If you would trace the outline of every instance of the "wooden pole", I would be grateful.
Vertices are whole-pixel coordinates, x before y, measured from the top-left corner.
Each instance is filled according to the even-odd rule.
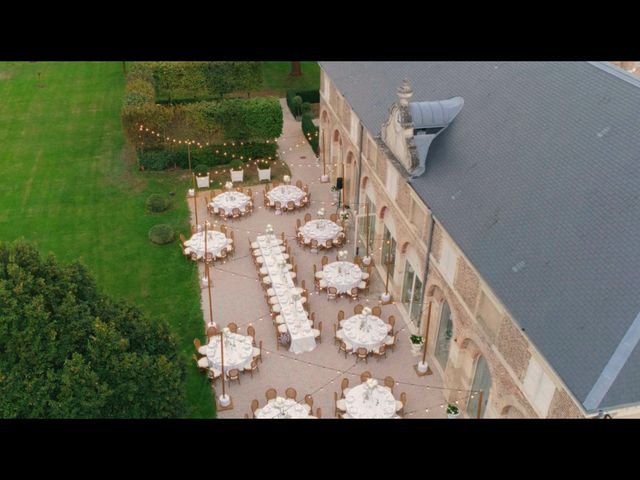
[[[197,204],[197,192],[195,178],[195,176],[192,172],[191,177],[192,175],[192,181],[194,192],[194,209],[196,228],[196,232],[197,230],[198,223]]]
[[[365,199],[365,212],[366,218],[365,222],[366,232],[366,244],[365,246],[366,252],[365,256],[368,257],[369,255],[369,229],[370,225],[369,224],[369,206]]]
[[[430,320],[432,303],[430,300],[428,308],[428,312],[426,328],[424,344],[424,348],[422,362],[423,364],[426,363],[426,355],[427,351],[428,339]]]
[[[390,241],[387,241],[388,249],[386,261],[387,270],[386,274],[385,287],[385,294],[389,295],[388,294],[389,271],[390,263],[391,265],[390,258]]]
[[[204,246],[205,244],[204,253],[204,257],[205,265],[207,265],[207,260],[206,262],[207,256],[207,236],[208,238],[207,229],[207,221],[205,221],[204,224]],[[208,273],[208,268],[207,271]]]
[[[188,158],[189,168],[190,176],[192,173],[191,156],[190,147],[190,143],[192,142],[187,142],[188,150]]]
[[[326,174],[326,158],[325,139],[325,132],[323,132],[322,137],[322,151],[323,171],[323,176],[327,175]]]
[[[213,324],[212,305],[211,289],[210,272],[208,263],[205,262],[207,281],[208,295],[209,303],[210,323]]]
[[[481,417],[481,412],[483,397],[483,391],[481,390],[479,394],[478,406],[477,411],[477,419],[480,419]]]
[[[221,329],[220,336],[220,346],[221,358],[222,378],[221,377],[222,385],[222,395],[224,398],[225,394],[225,385],[224,380],[225,382],[224,362],[224,349],[223,351],[224,339],[223,332]]]

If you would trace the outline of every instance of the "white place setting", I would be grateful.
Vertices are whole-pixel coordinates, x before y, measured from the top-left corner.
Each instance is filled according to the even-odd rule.
[[[255,418],[317,418],[309,415],[309,407],[305,404],[301,404],[290,398],[277,397],[271,400],[263,407],[255,411]]]
[[[241,370],[250,366],[253,358],[253,350],[252,341],[250,337],[230,332],[228,328],[224,328],[222,335],[224,338],[224,369],[225,373],[234,368]],[[212,337],[207,345],[206,353],[209,365],[219,371],[221,371],[222,367],[220,343],[220,335],[216,335]]]
[[[301,353],[311,351],[316,347],[314,334],[307,313],[304,309],[301,295],[301,290],[296,288],[288,269],[277,239],[273,234],[258,236],[256,240],[263,260],[263,265],[267,270],[271,283],[271,287],[275,292],[280,310],[280,314],[289,333],[291,340],[290,352]]]
[[[324,219],[316,219],[308,222],[301,226],[299,231],[302,233],[305,242],[316,239],[319,244],[323,244],[328,240],[334,240],[342,230],[340,226],[334,222]]]
[[[340,337],[352,344],[354,352],[361,347],[366,348],[368,352],[376,351],[383,342],[388,333],[388,324],[384,323],[379,317],[370,314],[370,309],[366,306],[362,313],[351,317],[341,322],[342,328],[338,330]]]
[[[238,208],[241,212],[245,212],[247,205],[250,200],[250,197],[242,193],[235,191],[227,191],[216,196],[209,204],[213,209],[216,215],[221,207],[224,211],[226,216],[231,216],[233,208]]]
[[[306,194],[304,191],[297,187],[292,185],[281,185],[270,190],[267,194],[268,197],[272,206],[278,201],[284,206],[290,201],[294,202],[296,206],[300,206],[300,202]]]
[[[362,270],[356,264],[345,261],[337,261],[325,265],[322,271],[323,273],[323,278],[326,282],[328,287],[335,287],[338,293],[349,293],[351,289],[357,287],[362,280]]]
[[[365,382],[350,389],[345,398],[346,409],[346,413],[342,418],[400,418],[396,413],[397,403],[391,391],[384,387],[379,385],[376,379],[370,378]]]
[[[207,230],[207,251],[212,253],[214,257],[218,257],[222,249],[231,243],[223,233],[213,230]],[[198,259],[202,259],[205,253],[205,241],[204,231],[196,233],[189,239],[185,243],[185,247],[189,247],[192,251],[196,253]]]

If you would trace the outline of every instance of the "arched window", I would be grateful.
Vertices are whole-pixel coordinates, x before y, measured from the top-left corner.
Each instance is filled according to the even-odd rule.
[[[435,356],[439,363],[443,371],[445,370],[448,362],[450,346],[453,335],[453,323],[451,319],[451,311],[447,302],[445,301],[442,307],[435,349]]]
[[[484,356],[479,355],[476,361],[476,366],[471,389],[475,392],[482,391],[482,403],[480,406],[480,413],[479,418],[484,418],[486,407],[488,400],[492,383],[489,368]],[[467,406],[467,413],[470,418],[478,418],[478,403],[480,400],[480,396],[478,393],[474,393],[472,399],[470,396]]]

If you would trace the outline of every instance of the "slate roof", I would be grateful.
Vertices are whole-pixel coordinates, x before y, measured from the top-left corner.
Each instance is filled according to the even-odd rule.
[[[403,78],[407,77],[414,92],[411,102],[439,100],[461,95],[465,106],[451,125],[432,142],[425,174],[409,182],[465,254],[577,399],[590,411],[640,402],[640,349],[637,345],[640,329],[640,293],[640,81],[615,66],[593,62],[319,62],[371,134],[378,135]],[[626,348],[618,348],[626,334]]]

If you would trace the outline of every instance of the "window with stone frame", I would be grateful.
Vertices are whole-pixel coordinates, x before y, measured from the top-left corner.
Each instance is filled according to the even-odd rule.
[[[369,246],[368,251],[369,255],[373,255],[375,239],[376,215],[376,207],[373,201],[365,193],[364,197],[365,203],[359,211],[358,216],[358,241],[357,246],[359,255],[364,257],[367,253],[366,243],[367,241],[367,226],[369,231],[368,237],[369,241]]]
[[[545,372],[541,364],[536,360],[534,356],[531,356],[529,363],[523,382],[523,390],[532,404],[536,407],[543,417],[546,417],[553,397],[555,392],[555,386],[553,382]]]
[[[424,238],[425,234],[426,234],[425,229],[427,217],[427,213],[425,209],[421,207],[420,203],[413,198],[411,198],[410,219],[411,223],[415,226],[421,238]]]
[[[389,272],[389,276],[393,279],[395,267],[396,251],[397,246],[396,241],[393,237],[391,233],[385,224],[384,229],[381,260]]]

